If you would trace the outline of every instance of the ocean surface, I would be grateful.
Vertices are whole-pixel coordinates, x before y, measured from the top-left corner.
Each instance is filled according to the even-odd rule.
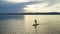
[[[19,15],[0,15],[0,34],[60,34],[60,15],[23,15],[25,16]],[[35,23],[34,20],[36,19],[38,24],[39,24],[36,28],[33,26],[31,26]]]

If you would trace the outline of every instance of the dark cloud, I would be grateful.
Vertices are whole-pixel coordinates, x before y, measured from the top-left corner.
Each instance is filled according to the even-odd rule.
[[[2,1],[1,3],[0,1],[0,13],[16,13],[23,12],[23,8],[24,6],[12,3],[7,3]]]
[[[17,13],[21,12],[19,13],[24,12],[23,7],[24,9],[25,5],[33,4],[38,3],[40,2],[33,1],[29,2],[17,3],[8,3],[4,1],[0,1],[0,13]]]

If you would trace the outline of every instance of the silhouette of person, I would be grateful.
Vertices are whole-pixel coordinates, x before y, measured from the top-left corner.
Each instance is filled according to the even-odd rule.
[[[35,18],[34,22],[35,20],[35,24],[32,25],[36,28],[35,29],[38,27],[36,26],[40,24],[37,24],[37,20]]]
[[[32,25],[35,26],[36,29],[38,24],[39,25],[38,23],[37,25],[37,20],[35,18],[34,22],[35,20],[35,24]]]
[[[35,20],[35,24],[37,24],[37,20]]]

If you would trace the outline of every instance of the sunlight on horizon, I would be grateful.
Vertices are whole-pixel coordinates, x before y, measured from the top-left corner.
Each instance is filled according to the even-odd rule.
[[[53,33],[58,33],[54,31],[58,30],[59,32],[60,28],[59,30],[60,26],[59,28],[60,24],[60,17],[59,19],[60,15],[25,15],[24,19],[25,23],[25,31],[29,33],[34,33],[35,31],[34,27],[32,26],[35,22],[33,21],[36,19],[38,24],[40,25],[37,26],[37,30],[39,34],[48,34],[52,33],[53,30]]]
[[[27,6],[23,9],[27,12],[60,12],[60,3],[56,3],[55,5],[49,6],[48,7],[48,3],[39,3],[37,4],[29,5],[25,5]]]

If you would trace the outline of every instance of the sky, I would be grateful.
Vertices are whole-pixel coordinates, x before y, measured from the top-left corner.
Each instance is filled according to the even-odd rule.
[[[43,0],[42,3],[35,4],[31,5],[25,5],[28,7],[24,9],[27,9],[25,11],[30,12],[34,11],[32,12],[60,12],[60,0]]]
[[[1,1],[13,2],[17,3],[15,2],[19,3],[18,2],[20,3],[21,2],[26,2],[30,0],[0,0]]]
[[[53,12],[51,11],[55,12],[53,11],[57,12],[55,11],[59,12],[60,10],[60,0],[0,0],[0,13],[16,13],[29,12]],[[36,3],[38,4],[32,3],[30,2],[33,1],[39,1],[43,3]],[[28,4],[27,5],[27,3],[28,3]]]
[[[35,2],[28,1],[27,3],[27,0],[26,1],[24,0],[23,2],[19,2],[16,0],[11,1],[13,0],[5,0],[7,1],[3,0],[0,0],[0,13],[19,13],[24,12],[23,8],[27,6],[25,5],[34,4]],[[37,3],[37,2],[36,1],[36,3]]]

